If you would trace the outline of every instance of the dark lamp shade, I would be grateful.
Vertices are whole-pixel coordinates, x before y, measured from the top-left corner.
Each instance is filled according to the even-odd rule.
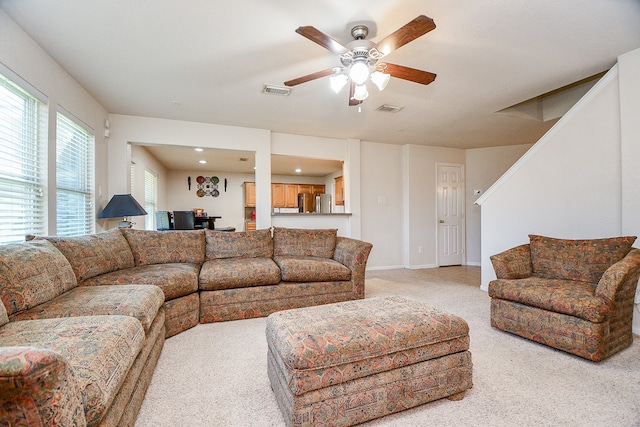
[[[148,214],[143,207],[129,194],[123,194],[119,195],[114,195],[104,209],[98,216],[98,218],[113,218],[146,215]]]

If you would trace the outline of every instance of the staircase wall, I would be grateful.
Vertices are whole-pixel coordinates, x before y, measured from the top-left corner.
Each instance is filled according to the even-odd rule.
[[[488,256],[527,242],[529,233],[561,238],[598,238],[622,235],[640,235],[640,83],[636,77],[640,74],[640,48],[620,57],[618,63],[517,162],[475,203],[481,205],[481,246],[482,288],[486,290],[489,282],[496,277]],[[634,333],[640,333],[640,310],[634,313]],[[634,246],[640,247],[640,238]]]

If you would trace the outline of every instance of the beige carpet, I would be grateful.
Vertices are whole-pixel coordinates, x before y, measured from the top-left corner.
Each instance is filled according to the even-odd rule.
[[[479,267],[448,267],[437,269],[377,271],[367,273],[366,297],[400,294],[413,297],[461,316],[469,323],[473,364],[473,387],[462,401],[441,400],[363,424],[368,427],[419,426],[640,426],[640,337],[636,336],[633,346],[603,362],[596,364],[491,328],[489,321],[489,297],[479,289],[480,271]],[[266,364],[265,318],[201,325],[167,340],[138,418],[136,427],[185,426],[246,427],[284,426],[284,423],[269,385]]]

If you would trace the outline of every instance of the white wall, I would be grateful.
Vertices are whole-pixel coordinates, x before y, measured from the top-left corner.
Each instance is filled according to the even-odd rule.
[[[407,208],[406,213],[405,242],[406,266],[410,268],[432,268],[438,266],[437,241],[438,218],[437,211],[437,167],[439,163],[465,165],[464,150],[447,148],[412,145],[406,147],[405,195]],[[419,247],[423,247],[423,253],[419,253]]]
[[[49,118],[48,135],[50,148],[55,153],[56,127],[55,119],[58,105],[80,120],[95,133],[95,164],[96,214],[100,212],[109,200],[113,193],[109,193],[107,181],[108,177],[107,149],[108,141],[104,136],[104,125],[108,115],[105,109],[88,93],[20,28],[0,9],[0,63],[47,97],[49,106]],[[49,174],[49,182],[55,182],[55,155],[50,155]],[[49,234],[53,234],[56,214],[52,203],[49,212]],[[48,195],[50,199],[55,200],[55,187],[51,185]],[[97,226],[98,231],[102,229],[100,222]]]
[[[636,77],[640,74],[640,49],[623,56],[617,66],[613,68],[537,143],[488,191],[478,200],[482,208],[481,228],[482,232],[482,286],[484,290],[495,275],[488,256],[529,241],[527,235],[531,233],[563,238],[599,238],[625,234],[640,235],[640,224],[637,220],[640,195],[638,168],[640,129],[637,123],[640,116],[639,84]],[[640,330],[638,314],[634,313],[634,330],[637,334]],[[640,247],[640,241],[633,246]]]
[[[130,160],[134,163],[135,177],[135,188],[130,188],[130,193],[143,207],[145,198],[145,171],[148,170],[158,175],[158,185],[157,204],[158,210],[165,210],[167,189],[167,170],[145,147],[132,145],[131,148]],[[133,228],[140,229],[145,229],[145,218],[136,216],[133,220],[135,223]],[[109,228],[115,226],[115,219],[114,222]]]
[[[467,265],[479,266],[481,262],[481,207],[474,202],[533,145],[530,144],[465,150],[466,192],[466,255]],[[474,190],[481,190],[481,195],[474,195]]]
[[[367,269],[401,268],[405,266],[404,253],[404,190],[403,181],[404,159],[403,146],[368,142],[361,142],[361,183],[360,201],[362,209],[362,239],[372,243],[373,247],[368,260]]]
[[[167,203],[164,210],[191,210],[195,208],[201,208],[211,216],[222,216],[214,222],[216,227],[235,227],[237,231],[244,231],[244,195],[243,182],[254,180],[254,175],[211,171],[172,171],[168,171],[167,188]],[[217,176],[220,180],[218,187],[219,197],[208,196],[200,197],[196,195],[196,176]],[[187,179],[190,175],[192,182],[191,190],[189,190]],[[227,192],[224,188],[224,179],[227,179]]]

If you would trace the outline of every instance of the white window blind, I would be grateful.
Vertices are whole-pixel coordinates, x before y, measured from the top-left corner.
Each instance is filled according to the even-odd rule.
[[[46,235],[46,220],[46,105],[0,74],[0,219],[0,243],[24,241],[26,235]]]
[[[62,236],[69,236],[89,234],[95,230],[94,211],[94,135],[62,113],[57,113],[56,161],[56,213],[57,227],[56,234]]]
[[[157,207],[157,189],[158,175],[150,170],[145,169],[145,205],[144,207],[147,212],[145,219],[145,229],[152,230],[156,229],[155,218],[155,214]]]

